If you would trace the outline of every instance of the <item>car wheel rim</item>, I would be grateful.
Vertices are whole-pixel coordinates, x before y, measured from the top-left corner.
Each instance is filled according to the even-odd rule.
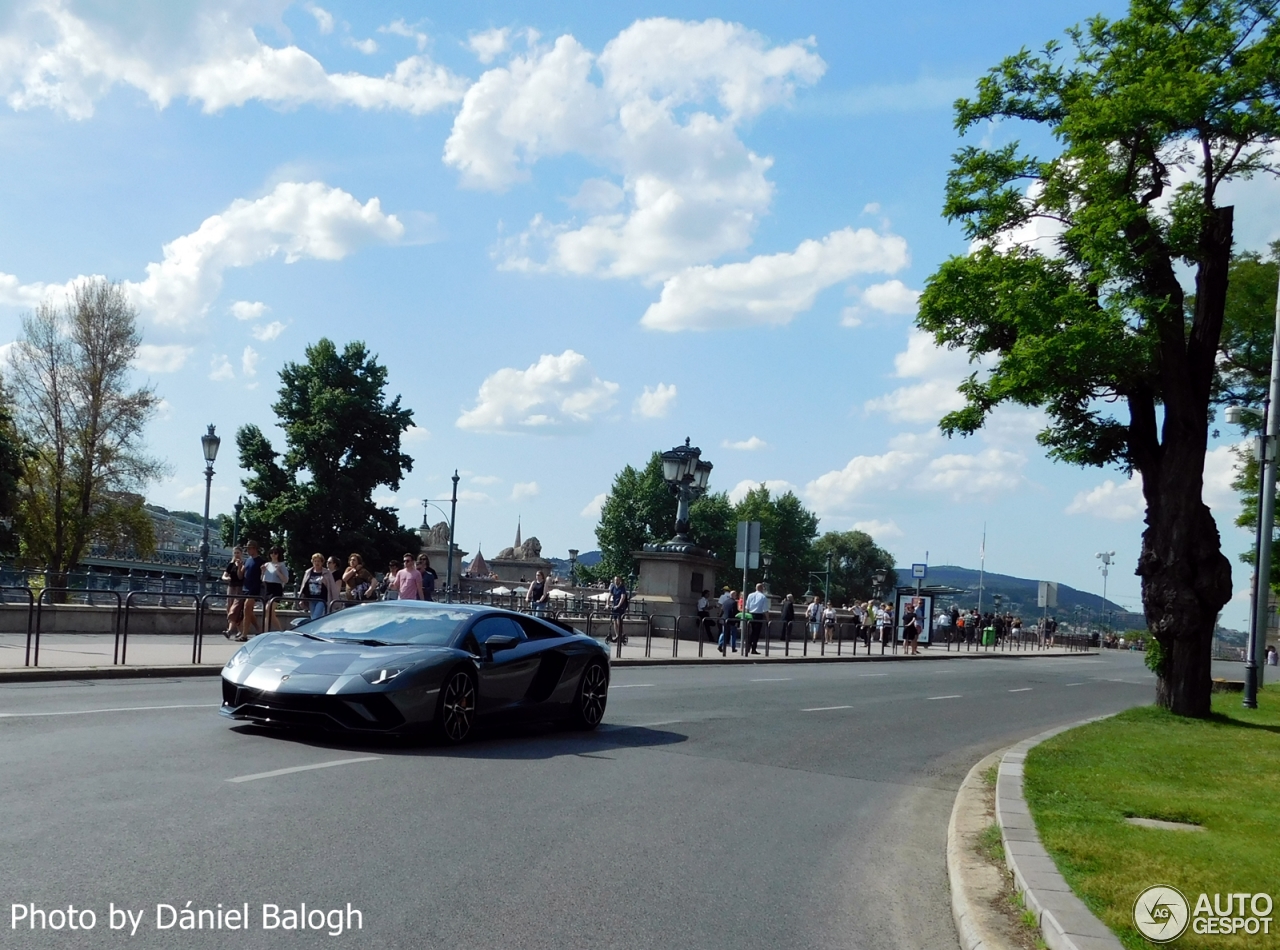
[[[603,668],[597,664],[592,664],[584,674],[582,690],[582,716],[588,725],[597,725],[603,717],[607,698],[607,678]]]
[[[450,681],[445,691],[443,703],[443,725],[446,735],[453,741],[463,740],[470,731],[475,704],[475,691],[470,679],[465,673],[458,673]]]

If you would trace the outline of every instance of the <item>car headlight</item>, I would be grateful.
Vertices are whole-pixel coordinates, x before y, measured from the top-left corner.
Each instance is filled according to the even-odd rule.
[[[416,662],[403,662],[376,667],[362,673],[363,678],[372,685],[382,685],[391,681],[401,674],[414,666]]]
[[[234,670],[246,663],[249,657],[249,652],[247,648],[241,647],[228,661],[225,668],[229,670]]]

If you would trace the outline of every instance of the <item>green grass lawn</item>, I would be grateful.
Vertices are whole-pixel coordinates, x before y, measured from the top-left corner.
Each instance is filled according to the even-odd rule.
[[[1280,947],[1280,761],[1280,684],[1261,691],[1258,710],[1243,710],[1239,693],[1215,694],[1212,719],[1183,720],[1155,707],[1144,707],[1064,733],[1032,749],[1025,766],[1025,793],[1044,844],[1073,890],[1133,950],[1152,947],[1133,927],[1131,913],[1135,897],[1149,885],[1166,884],[1179,888],[1194,908],[1199,894],[1269,893],[1275,903],[1270,935],[1197,935],[1190,928],[1173,946],[1183,948],[1243,948]],[[1126,824],[1126,815],[1202,824],[1203,833],[1149,829]]]

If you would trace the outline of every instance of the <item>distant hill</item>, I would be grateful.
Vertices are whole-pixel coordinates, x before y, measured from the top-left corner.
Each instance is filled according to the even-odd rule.
[[[1042,613],[1037,606],[1039,580],[987,572],[982,577],[984,611],[994,607],[994,595],[1001,595],[1001,610],[1009,609],[1027,618]],[[1112,611],[1112,625],[1118,629],[1145,629],[1145,619],[1141,613],[1130,612],[1115,602],[1105,600],[1098,594],[1084,591],[1058,583],[1058,607],[1049,612],[1061,619],[1071,619],[1076,607],[1092,612],[1093,619],[1099,619],[1104,611]],[[966,592],[955,596],[955,603],[962,608],[977,607],[980,571],[949,565],[930,565],[924,585],[952,587]],[[910,585],[910,566],[897,568],[900,585]]]

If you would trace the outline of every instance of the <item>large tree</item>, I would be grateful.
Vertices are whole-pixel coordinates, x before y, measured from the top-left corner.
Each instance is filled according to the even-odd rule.
[[[47,568],[53,586],[63,586],[66,572],[78,562],[92,541],[146,555],[155,546],[151,524],[142,509],[144,487],[164,472],[164,465],[145,452],[141,436],[159,401],[152,388],[131,386],[131,365],[141,341],[134,310],[121,286],[99,278],[79,283],[61,306],[47,301],[22,319],[22,334],[11,355],[8,379],[15,403],[17,428],[26,448],[16,523],[23,560]]]
[[[404,473],[412,469],[412,459],[401,451],[401,434],[412,425],[412,411],[400,407],[400,397],[386,399],[387,371],[360,341],[348,343],[341,353],[330,340],[324,338],[305,350],[306,362],[285,364],[280,373],[279,400],[271,407],[285,436],[285,451],[278,453],[256,425],[243,426],[236,434],[241,467],[251,472],[243,483],[248,494],[241,520],[241,539],[255,538],[261,544],[286,542],[286,558],[295,565],[306,562],[315,551],[345,559],[349,553],[360,553],[370,568],[378,570],[407,551],[416,553],[421,543],[416,533],[400,526],[396,509],[375,504],[372,493],[382,485],[397,491]]]
[[[766,486],[759,485],[748,492],[734,509],[734,521],[761,521],[761,550],[770,553],[769,582],[770,591],[782,595],[789,593],[799,596],[807,588],[810,570],[814,569],[813,542],[817,534],[818,518],[803,505],[791,490],[775,497]],[[748,585],[764,578],[763,564],[760,569],[748,572]]]
[[[868,600],[875,594],[885,598],[896,587],[897,579],[893,556],[886,550],[878,546],[870,535],[860,530],[841,532],[826,532],[814,543],[814,556],[825,568],[827,555],[831,555],[831,599],[833,603],[842,604]],[[878,588],[873,578],[878,570],[885,570],[885,580]]]
[[[976,250],[947,261],[928,281],[917,320],[941,344],[966,350],[986,367],[961,386],[967,405],[941,420],[945,432],[971,434],[1003,402],[1044,408],[1050,424],[1038,437],[1053,458],[1081,465],[1116,465],[1141,474],[1147,521],[1138,565],[1160,704],[1186,716],[1209,714],[1211,637],[1218,612],[1231,596],[1231,573],[1214,520],[1202,499],[1202,476],[1231,257],[1234,209],[1219,202],[1224,183],[1274,170],[1271,145],[1280,133],[1280,36],[1274,0],[1133,0],[1127,18],[1095,18],[1069,32],[1067,48],[1051,42],[1042,53],[1018,52],[979,81],[976,97],[958,101],[956,124],[962,132],[1016,120],[1046,129],[1058,144],[1057,154],[1041,159],[1017,144],[965,147],[957,155],[946,188],[945,214],[961,222]],[[1187,319],[1184,275],[1194,281],[1195,306]]]

